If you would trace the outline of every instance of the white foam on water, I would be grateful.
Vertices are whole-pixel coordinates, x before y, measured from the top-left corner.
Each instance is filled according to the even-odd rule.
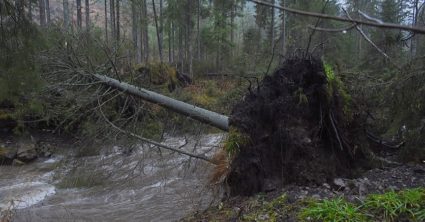
[[[49,184],[37,181],[38,182],[26,182],[0,188],[1,197],[0,200],[0,211],[9,209],[22,209],[27,208],[41,202],[42,201],[49,196],[53,195],[55,192],[55,187]]]
[[[44,163],[49,163],[47,164],[51,163],[55,163],[58,162],[63,159],[63,156],[55,156],[53,157],[48,159],[43,162]]]

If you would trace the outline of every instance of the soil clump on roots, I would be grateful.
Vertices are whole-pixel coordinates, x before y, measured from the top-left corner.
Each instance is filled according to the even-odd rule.
[[[343,95],[342,84],[335,84],[335,75],[326,70],[321,60],[313,58],[292,58],[285,61],[281,68],[277,69],[273,75],[266,76],[257,87],[253,87],[235,107],[232,112],[230,119],[230,125],[240,133],[245,135],[250,139],[239,146],[237,153],[233,155],[226,181],[230,188],[230,195],[250,195],[260,192],[272,191],[286,184],[309,185],[326,183],[336,177],[352,177],[361,162],[365,159],[359,147],[365,140],[361,123],[362,119],[360,115],[348,109],[347,95]]]

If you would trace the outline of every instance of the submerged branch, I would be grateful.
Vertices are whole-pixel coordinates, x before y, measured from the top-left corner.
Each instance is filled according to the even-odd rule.
[[[148,139],[136,134],[123,129],[117,126],[108,119],[103,112],[101,107],[99,107],[99,110],[102,116],[107,123],[120,132],[129,135],[138,139],[142,141],[156,146],[165,149],[181,154],[198,159],[200,159],[208,162],[214,164],[212,160],[203,155],[199,155],[191,153],[171,147],[155,141]],[[99,104],[100,106],[100,101]]]

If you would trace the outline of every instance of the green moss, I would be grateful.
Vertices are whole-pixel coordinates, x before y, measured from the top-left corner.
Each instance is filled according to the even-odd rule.
[[[335,93],[341,97],[343,105],[343,111],[346,116],[350,119],[352,119],[352,111],[350,107],[351,107],[352,99],[351,95],[348,93],[344,84],[341,79],[337,76],[335,74],[333,70],[331,65],[324,63],[324,68],[328,83],[327,88],[327,90],[329,98],[333,98],[332,97]]]
[[[232,157],[238,153],[240,149],[240,147],[245,145],[249,143],[250,138],[239,131],[239,130],[233,127],[230,127],[230,129],[228,133],[228,136],[224,144],[224,149],[228,154],[231,158]]]

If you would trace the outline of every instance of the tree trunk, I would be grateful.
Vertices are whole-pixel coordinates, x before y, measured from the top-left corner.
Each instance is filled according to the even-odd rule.
[[[275,52],[273,52],[275,37],[275,8],[271,8],[272,12],[271,16],[270,33],[270,37],[271,51],[269,51],[273,54]],[[275,5],[275,0],[272,0],[271,3],[273,5]]]
[[[105,24],[105,40],[107,44],[108,42],[108,20],[107,5],[107,0],[103,0],[105,1],[104,4],[104,8]]]
[[[143,25],[143,39],[145,58],[144,58],[146,63],[149,62],[150,53],[149,48],[149,41],[148,24],[149,26],[148,19],[147,8],[147,4],[146,0],[143,0],[142,5],[142,11],[143,19],[142,17]]]
[[[47,21],[47,25],[50,25],[51,21],[50,5],[50,1],[49,3],[50,0],[45,0],[46,7]]]
[[[28,3],[28,17],[31,22],[33,19],[32,13],[33,7],[32,3],[30,0]]]
[[[234,24],[236,22],[234,22],[236,14],[235,11],[235,2],[236,1],[232,0],[231,13],[230,18],[231,16],[230,30],[231,28],[230,32],[231,30],[230,36],[230,40],[231,44],[235,45],[234,44],[234,27],[235,29]],[[234,56],[234,50],[235,49],[231,48],[231,55]]]
[[[133,42],[133,46],[135,50],[134,52],[134,56],[136,63],[141,63],[141,51],[139,39],[139,16],[137,8],[138,8],[135,0],[134,0],[132,1],[131,2],[132,22],[132,32]]]
[[[116,0],[116,23],[115,21],[116,25],[116,38],[118,44],[120,41],[120,0]]]
[[[172,62],[175,62],[175,50],[176,46],[175,41],[175,32],[176,34],[175,26],[174,22],[171,22],[171,32],[172,38],[171,36],[172,43],[171,41],[172,45]]]
[[[160,0],[159,15],[159,30],[161,45],[163,51],[164,43],[164,42],[163,35],[164,37],[163,31],[164,33],[163,28],[163,0]]]
[[[46,22],[45,7],[45,1],[43,0],[39,0],[39,11],[40,25],[41,27],[45,27],[46,26]]]
[[[89,0],[85,0],[85,16],[86,30],[89,31],[90,29],[90,4]],[[106,3],[106,0],[105,1]]]
[[[82,26],[82,12],[81,9],[82,11],[81,7],[82,8],[81,4],[81,0],[76,0],[77,6],[77,25],[80,30]]]
[[[415,27],[417,24],[418,17],[419,11],[419,0],[415,0],[413,4],[413,12],[412,27]],[[412,59],[416,56],[417,50],[417,36],[415,35],[411,38],[410,43],[410,49],[411,59]]]
[[[282,64],[286,53],[286,24],[285,11],[281,11],[282,20],[281,35],[281,62]],[[285,0],[281,0],[281,5],[282,7],[286,7]]]
[[[64,24],[64,28],[67,32],[69,29],[70,20],[69,13],[69,1],[67,0],[63,0],[63,16]]]
[[[180,72],[183,73],[184,69],[183,71],[184,66],[183,55],[183,34],[182,27],[180,27],[179,30],[179,40],[178,38],[179,43],[178,60],[180,64]]]
[[[152,4],[154,16],[154,20],[156,29],[157,36],[158,48],[160,60],[161,64],[163,62],[162,45],[161,39],[160,34],[161,36],[160,32],[158,22],[156,10],[155,2],[156,1],[152,0]]]
[[[114,88],[116,88],[127,93],[141,98],[145,100],[159,105],[171,110],[189,117],[196,120],[209,124],[225,131],[229,131],[229,124],[228,117],[196,106],[179,101],[145,89],[136,87],[109,77],[101,75],[95,74],[94,77],[105,84]]]
[[[171,46],[172,41],[171,40],[172,36],[171,32],[172,34],[172,22],[169,23],[168,36],[168,61],[171,65],[172,61],[172,44]]]
[[[110,21],[111,37],[111,42],[115,42],[116,38],[116,33],[115,26],[116,28],[115,21],[115,2],[114,0],[110,0]]]
[[[201,6],[201,0],[198,0],[197,5],[198,3],[197,12],[197,58],[200,62],[201,58],[201,44],[200,27],[200,22]]]
[[[192,13],[191,8],[192,10],[191,0],[187,0],[186,23],[186,27],[187,31],[186,36],[186,43],[187,57],[186,59],[189,64],[188,70],[189,74],[190,77],[193,78],[193,64],[192,45],[193,47],[192,40]]]

